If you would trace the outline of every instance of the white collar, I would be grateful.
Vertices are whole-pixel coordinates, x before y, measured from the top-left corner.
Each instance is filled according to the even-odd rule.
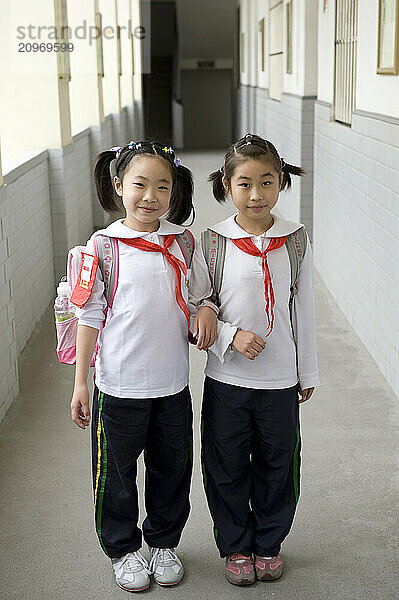
[[[133,230],[122,223],[125,219],[124,217],[123,219],[119,219],[110,224],[107,228],[96,232],[94,235],[98,235],[102,234],[110,237],[127,238],[133,238],[144,237],[152,234],[149,232]],[[180,234],[184,232],[185,228],[181,226],[171,223],[163,219],[159,219],[159,228],[154,232],[158,235],[163,235]]]
[[[257,237],[247,232],[236,223],[235,218],[238,213],[236,213],[225,220],[207,228],[225,237],[232,239],[248,238]],[[298,230],[303,224],[287,220],[275,213],[271,213],[274,221],[273,225],[263,234],[268,238],[285,236]]]

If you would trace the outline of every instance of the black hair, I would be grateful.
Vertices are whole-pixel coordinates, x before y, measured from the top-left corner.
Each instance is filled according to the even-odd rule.
[[[115,175],[122,181],[132,159],[137,156],[144,155],[159,156],[168,162],[173,180],[173,184],[169,208],[165,219],[180,226],[192,215],[192,223],[195,217],[193,202],[193,179],[191,171],[176,159],[174,150],[156,141],[142,141],[140,142],[131,142],[117,150],[109,150],[102,152],[97,156],[94,171],[94,180],[100,204],[106,212],[111,213],[118,212],[120,208],[116,201],[117,197],[113,181]]]
[[[269,141],[255,134],[247,134],[229,147],[225,155],[223,167],[216,171],[210,174],[208,180],[212,183],[214,196],[218,202],[222,203],[226,200],[227,194],[222,181],[224,176],[229,184],[237,166],[242,162],[251,158],[267,158],[272,161],[278,174],[283,174],[283,179],[279,190],[291,188],[291,174],[302,176],[306,172],[300,167],[286,163],[279,155],[274,145]]]

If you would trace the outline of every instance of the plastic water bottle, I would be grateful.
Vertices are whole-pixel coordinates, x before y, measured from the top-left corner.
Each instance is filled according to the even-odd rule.
[[[71,289],[67,281],[61,281],[57,289],[57,295],[54,306],[55,320],[58,322],[62,322],[70,319],[75,316],[75,307],[70,303],[69,299],[71,295]]]

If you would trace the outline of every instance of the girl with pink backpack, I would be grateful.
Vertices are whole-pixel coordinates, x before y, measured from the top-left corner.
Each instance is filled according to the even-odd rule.
[[[192,413],[188,377],[189,368],[188,339],[191,318],[195,315],[192,331],[198,338],[197,348],[206,350],[216,339],[216,307],[209,300],[212,288],[206,264],[190,233],[182,225],[193,211],[192,197],[193,187],[191,172],[182,165],[172,149],[155,142],[132,142],[128,145],[103,152],[97,158],[94,174],[98,197],[103,208],[110,213],[119,210],[115,195],[120,197],[126,212],[126,217],[95,233],[87,244],[71,300],[77,307],[76,375],[71,407],[72,420],[82,429],[92,425],[92,458],[96,529],[102,549],[111,559],[117,584],[126,591],[140,591],[149,587],[151,573],[159,586],[177,585],[183,577],[183,566],[175,551],[190,510],[189,495],[192,467]],[[142,533],[138,526],[137,459],[143,450],[146,469],[145,499],[147,515],[143,523],[143,535],[149,549],[150,561],[141,554]],[[98,351],[95,362],[95,384],[92,413],[89,407],[88,372],[99,332]]]

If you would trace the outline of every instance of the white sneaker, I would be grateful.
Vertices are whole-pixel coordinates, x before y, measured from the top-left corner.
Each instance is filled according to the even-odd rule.
[[[142,591],[148,588],[150,584],[150,580],[149,576],[150,572],[149,566],[145,558],[141,555],[140,551],[128,553],[120,558],[111,559],[116,579],[116,582],[118,586],[127,591],[136,592]]]
[[[173,548],[155,548],[149,547],[150,555],[150,569],[154,576],[154,579],[156,583],[162,586],[170,586],[177,585],[182,580],[184,573],[184,568]]]

